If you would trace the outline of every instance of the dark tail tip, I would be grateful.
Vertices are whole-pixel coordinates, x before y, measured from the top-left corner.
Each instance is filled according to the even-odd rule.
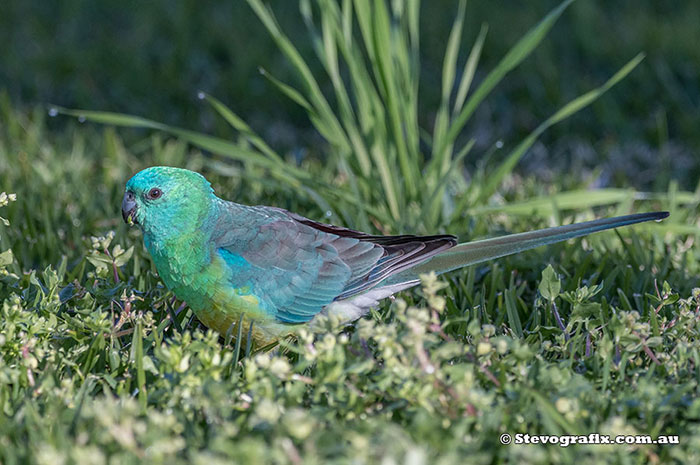
[[[657,221],[659,221],[668,217],[669,217],[670,213],[667,211],[662,211],[658,212],[650,212],[649,214],[651,218]]]

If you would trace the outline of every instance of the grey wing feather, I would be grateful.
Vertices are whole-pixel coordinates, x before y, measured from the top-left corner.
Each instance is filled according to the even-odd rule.
[[[232,273],[235,286],[247,285],[277,319],[289,323],[307,322],[330,303],[356,296],[375,286],[388,276],[411,267],[456,244],[454,236],[377,236],[316,222],[283,210],[269,207],[247,207],[225,201],[221,206],[213,240],[216,247],[243,258],[249,266],[235,266]]]

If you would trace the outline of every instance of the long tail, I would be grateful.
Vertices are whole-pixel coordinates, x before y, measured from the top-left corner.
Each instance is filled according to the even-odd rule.
[[[392,284],[405,283],[416,280],[420,274],[434,271],[440,274],[463,267],[517,253],[534,248],[555,243],[601,231],[647,221],[660,220],[668,217],[669,212],[650,212],[602,219],[550,228],[460,244],[410,269],[389,277],[383,284]]]

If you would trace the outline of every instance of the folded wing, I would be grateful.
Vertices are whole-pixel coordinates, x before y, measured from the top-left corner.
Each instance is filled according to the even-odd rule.
[[[215,229],[215,246],[230,266],[233,286],[249,286],[251,293],[259,299],[264,309],[284,323],[306,323],[333,301],[347,299],[366,292],[388,277],[429,259],[433,256],[456,245],[456,237],[447,235],[427,236],[375,236],[352,230],[316,222],[280,209],[265,207],[247,207],[229,203],[221,210]]]

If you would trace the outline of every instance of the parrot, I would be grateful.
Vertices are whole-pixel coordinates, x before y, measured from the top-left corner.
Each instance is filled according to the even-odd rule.
[[[218,198],[205,177],[196,172],[176,167],[154,166],[138,172],[127,181],[121,206],[123,219],[141,229],[145,246],[163,283],[179,299],[187,303],[201,323],[222,335],[229,334],[234,325],[244,325],[256,346],[263,346],[292,335],[301,327],[315,325],[323,315],[348,324],[360,318],[383,299],[419,284],[421,274],[432,272],[439,274],[523,251],[604,230],[667,217],[668,212],[653,212],[606,218],[459,244],[454,235],[375,235],[315,221],[280,208],[265,206],[247,206]]]

